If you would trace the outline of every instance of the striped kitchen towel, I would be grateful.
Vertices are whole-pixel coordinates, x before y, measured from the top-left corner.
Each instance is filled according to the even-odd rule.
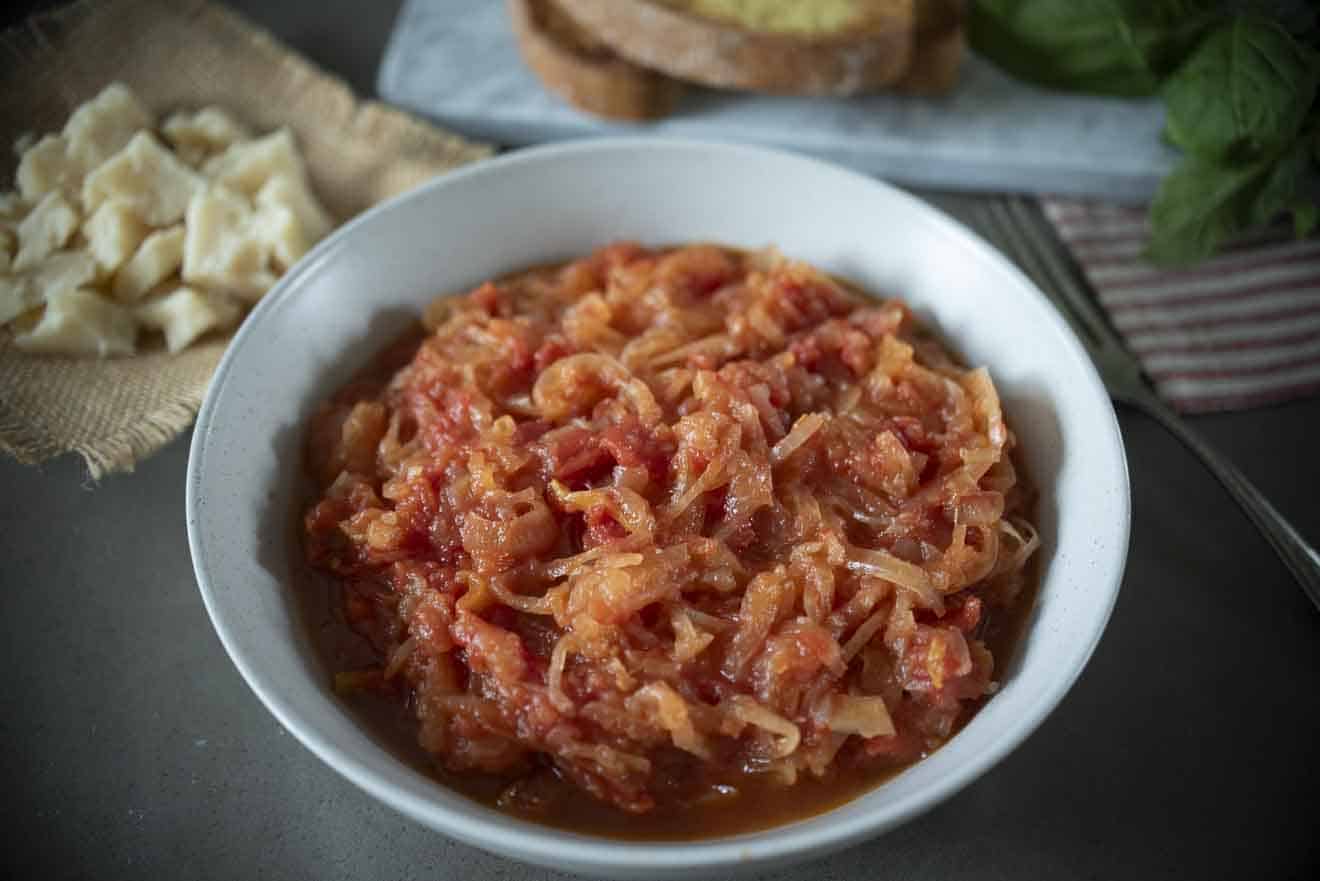
[[[1238,242],[1219,255],[1187,269],[1171,270],[1154,266],[1140,257],[1149,233],[1145,208],[1059,198],[1041,199],[1042,209],[1080,266],[1116,328],[1120,331],[1163,397],[1180,412],[1202,412],[1244,409],[1320,392],[1320,239],[1294,241],[1281,231]]]

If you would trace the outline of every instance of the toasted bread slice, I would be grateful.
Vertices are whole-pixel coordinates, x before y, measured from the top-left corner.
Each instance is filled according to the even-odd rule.
[[[529,67],[547,87],[580,109],[604,117],[625,120],[643,120],[664,116],[670,112],[683,91],[683,84],[662,74],[647,70],[623,60],[558,7],[555,0],[508,0],[509,11],[521,54]]]
[[[627,61],[682,79],[717,87],[785,94],[851,95],[895,84],[909,68],[915,40],[915,0],[662,0],[556,0],[565,11],[584,28]]]
[[[966,49],[964,0],[917,0],[914,55],[908,70],[894,86],[894,90],[900,93],[918,96],[937,96],[949,93],[957,85],[962,62]]]

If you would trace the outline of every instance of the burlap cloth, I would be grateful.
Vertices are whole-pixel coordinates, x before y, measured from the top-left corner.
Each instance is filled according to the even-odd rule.
[[[20,133],[58,131],[73,108],[113,80],[125,82],[156,112],[218,103],[259,131],[289,125],[304,152],[318,196],[342,220],[439,172],[488,155],[489,149],[443,132],[377,102],[357,100],[343,82],[327,74],[230,10],[198,0],[83,0],[0,35],[0,189],[10,189],[15,161],[7,147]],[[0,330],[0,450],[30,464],[69,452],[81,454],[93,479],[114,471],[128,470],[190,426],[228,339],[210,339],[177,355],[155,352],[105,361],[28,356],[16,350],[7,331]]]

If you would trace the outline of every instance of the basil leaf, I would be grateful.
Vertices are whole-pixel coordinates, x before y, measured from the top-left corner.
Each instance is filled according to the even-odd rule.
[[[1294,233],[1297,238],[1304,238],[1309,236],[1315,231],[1320,220],[1320,207],[1313,200],[1296,205],[1293,209],[1294,225]]]
[[[1314,31],[1320,22],[1320,17],[1313,5],[1316,0],[1243,0],[1242,4],[1244,11],[1251,11],[1275,21],[1299,40]]]
[[[1169,138],[1182,149],[1222,158],[1257,155],[1281,148],[1298,135],[1314,97],[1320,77],[1320,62],[1313,51],[1295,41],[1284,29],[1271,21],[1253,16],[1241,16],[1213,31],[1168,81],[1163,90],[1167,106],[1166,128]]]
[[[976,0],[968,21],[969,40],[975,50],[1020,79],[1055,88],[1129,96],[1154,94],[1162,76],[1176,65],[1218,16],[1217,3],[1204,0]]]
[[[1210,255],[1226,240],[1250,224],[1258,195],[1273,163],[1265,159],[1233,164],[1194,154],[1188,156],[1163,180],[1150,210],[1151,238],[1146,255],[1155,262],[1169,264],[1190,263]]]
[[[1179,67],[1213,28],[1221,24],[1227,16],[1222,2],[1193,0],[1183,3],[1152,4],[1148,7],[1144,6],[1139,18],[1138,31],[1146,36],[1143,46],[1149,69],[1163,80]]]
[[[1315,209],[1314,197],[1309,185],[1313,176],[1313,168],[1306,142],[1299,140],[1276,160],[1265,179],[1253,203],[1249,221],[1252,225],[1263,226],[1272,223],[1283,213],[1293,213],[1296,226],[1304,226],[1304,217],[1309,207],[1313,213]],[[1298,235],[1306,234],[1299,231]]]

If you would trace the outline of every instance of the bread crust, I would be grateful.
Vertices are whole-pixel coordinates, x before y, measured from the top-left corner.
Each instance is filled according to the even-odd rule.
[[[508,0],[508,8],[521,55],[528,66],[547,87],[580,109],[607,118],[632,121],[655,119],[669,114],[683,92],[682,84],[660,73],[642,68],[618,57],[554,4],[557,0]]]
[[[735,24],[702,17],[647,0],[556,0],[565,11],[621,57],[636,64],[677,78],[716,87],[784,94],[819,95],[848,95],[871,91],[896,83],[910,67],[915,41],[914,0],[878,0],[877,12],[864,28],[822,36],[811,36],[749,29]]]
[[[914,53],[908,70],[894,86],[896,93],[918,96],[938,96],[948,94],[958,83],[962,60],[966,51],[965,23],[966,7],[964,0],[918,0],[916,10],[916,24]]]

